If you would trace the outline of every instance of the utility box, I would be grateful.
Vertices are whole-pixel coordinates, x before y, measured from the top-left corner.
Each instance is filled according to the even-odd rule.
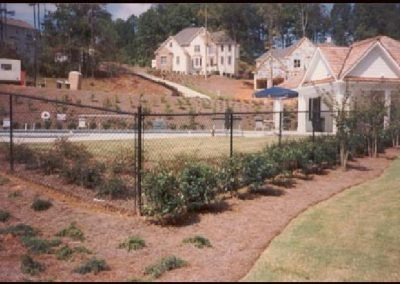
[[[80,90],[81,88],[82,75],[80,72],[76,71],[72,71],[68,73],[70,74],[69,75],[68,79],[69,85],[71,90]]]
[[[21,80],[21,61],[12,59],[0,58],[0,82],[3,83],[11,83],[20,84]]]

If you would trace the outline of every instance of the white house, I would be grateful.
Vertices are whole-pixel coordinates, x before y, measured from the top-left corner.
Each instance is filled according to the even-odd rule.
[[[21,79],[21,61],[12,59],[0,58],[0,83],[20,83]]]
[[[238,66],[240,46],[227,35],[224,31],[214,32],[209,32],[203,27],[186,28],[165,40],[155,52],[155,58],[152,62],[152,67],[165,71],[171,71],[186,74],[209,74],[213,72],[223,75],[236,75],[238,71]]]
[[[283,49],[271,49],[256,59],[256,68],[254,74],[254,89],[257,90],[272,87],[272,83],[273,79],[280,79],[284,81],[293,78],[291,77],[302,75],[308,67],[310,61],[316,47],[308,38],[304,37],[292,45]]]
[[[310,116],[303,111],[317,111],[322,123],[320,131],[327,132],[336,132],[335,123],[331,115],[320,111],[329,110],[322,97],[329,96],[339,104],[341,103],[344,95],[349,94],[354,97],[361,93],[376,92],[380,93],[385,100],[386,105],[390,107],[391,97],[395,94],[399,95],[400,87],[400,41],[398,41],[386,36],[379,36],[356,42],[349,47],[344,47],[329,45],[321,45],[317,47],[312,57],[308,68],[302,77],[296,76],[279,86],[293,89],[299,93],[298,100],[298,110],[304,112],[298,114],[298,127],[297,132],[302,133],[311,132],[312,128]],[[385,122],[390,119],[389,111],[385,118]]]

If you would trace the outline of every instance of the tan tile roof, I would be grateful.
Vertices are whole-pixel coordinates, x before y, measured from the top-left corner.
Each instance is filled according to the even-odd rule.
[[[319,47],[323,55],[328,62],[335,76],[338,77],[346,58],[348,54],[350,48],[348,47],[343,47],[327,45],[325,45]]]
[[[400,65],[400,41],[392,39],[392,38],[386,36],[382,36],[379,40],[380,40],[381,44],[385,47],[388,52],[399,65]]]
[[[304,76],[305,72],[303,69],[300,73],[294,76],[293,76],[287,80],[282,83],[283,84],[277,85],[280,87],[289,89],[293,89],[298,88]]]
[[[17,19],[15,19],[7,18],[7,25],[17,26],[18,27],[34,30],[34,28],[28,23],[24,21]]]

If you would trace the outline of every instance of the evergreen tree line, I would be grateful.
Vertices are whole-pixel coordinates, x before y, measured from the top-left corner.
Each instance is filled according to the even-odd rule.
[[[333,43],[340,45],[348,45],[355,41],[378,35],[386,35],[400,40],[400,3],[371,4],[361,3],[336,3],[332,5],[313,3],[188,3],[177,4],[163,3],[153,4],[151,8],[139,16],[132,15],[126,20],[119,19],[113,20],[106,8],[106,4],[82,3],[63,3],[56,5],[57,9],[45,16],[41,38],[41,72],[48,75],[64,73],[68,70],[79,70],[86,76],[93,75],[100,61],[113,61],[132,64],[149,65],[154,56],[154,52],[167,37],[175,34],[184,28],[192,26],[205,26],[205,11],[207,6],[207,26],[210,31],[224,30],[241,45],[241,60],[250,64],[254,64],[254,59],[271,47],[286,47],[305,35],[317,43],[324,42],[328,35],[332,37]],[[67,55],[69,59],[62,63],[54,64],[54,57],[57,52]]]

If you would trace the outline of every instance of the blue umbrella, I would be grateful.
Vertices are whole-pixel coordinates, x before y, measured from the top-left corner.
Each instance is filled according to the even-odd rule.
[[[291,98],[298,97],[298,92],[292,90],[279,87],[272,87],[254,93],[253,96],[256,98]]]

